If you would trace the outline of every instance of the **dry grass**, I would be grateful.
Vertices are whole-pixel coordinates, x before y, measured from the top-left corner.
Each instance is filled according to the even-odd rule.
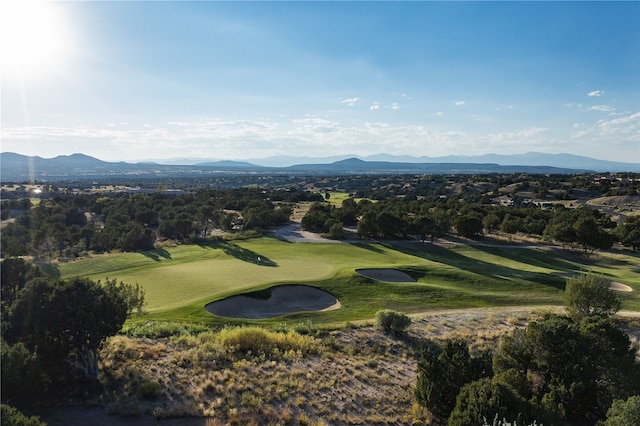
[[[369,326],[354,326],[320,332],[315,337],[288,332],[273,332],[253,327],[154,340],[119,336],[112,338],[103,352],[103,373],[101,379],[106,388],[99,401],[115,413],[153,415],[159,418],[183,416],[207,417],[207,425],[337,425],[356,424],[379,425],[431,425],[430,414],[414,403],[414,392],[419,345],[427,339],[438,342],[453,337],[464,338],[474,349],[497,348],[499,339],[517,327],[526,327],[529,321],[540,317],[544,312],[519,308],[489,310],[483,309],[415,316],[407,335],[397,339]],[[162,395],[152,400],[142,398],[136,392],[140,384],[149,381],[159,382]],[[637,321],[628,321],[627,326],[637,332]],[[251,345],[243,343],[243,339],[255,339]]]

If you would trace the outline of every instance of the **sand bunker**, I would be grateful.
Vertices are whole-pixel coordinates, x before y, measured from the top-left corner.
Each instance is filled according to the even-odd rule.
[[[380,281],[393,282],[416,282],[416,280],[407,274],[401,271],[394,269],[374,268],[369,269],[356,269],[355,272],[368,278]]]
[[[261,319],[281,316],[293,313],[336,309],[340,307],[340,302],[331,294],[315,287],[303,285],[281,285],[248,295],[241,295],[233,296],[207,304],[205,308],[208,312],[218,316],[248,319]]]
[[[625,292],[629,292],[633,291],[631,287],[625,284],[623,284],[619,282],[611,281],[610,284],[610,288],[613,290]]]
[[[618,282],[613,281],[609,281],[609,288],[615,291],[628,292],[632,292],[633,290],[631,287],[625,284]],[[576,276],[576,274],[567,272],[553,272],[552,275],[555,275],[567,278],[572,278]]]

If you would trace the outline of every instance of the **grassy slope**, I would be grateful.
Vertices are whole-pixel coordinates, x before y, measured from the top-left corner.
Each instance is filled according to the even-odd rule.
[[[624,309],[640,310],[640,259],[637,255],[608,253],[587,257],[559,250],[453,246],[442,247],[416,243],[386,244],[288,243],[268,238],[254,240],[183,246],[149,252],[105,255],[60,265],[59,272],[63,278],[79,275],[97,279],[112,278],[142,285],[146,291],[149,315],[144,318],[214,322],[228,322],[205,313],[203,304],[231,294],[282,283],[307,283],[323,288],[337,296],[342,304],[342,309],[319,313],[291,315],[285,319],[292,321],[310,319],[317,323],[341,322],[372,318],[377,309],[387,308],[416,312],[432,309],[534,304],[561,304],[565,278],[550,274],[554,272],[577,272],[589,270],[604,274],[607,278],[630,285],[636,290],[632,293],[620,293]],[[390,267],[404,270],[417,279],[417,283],[382,283],[369,280],[354,273],[354,269],[365,267]]]

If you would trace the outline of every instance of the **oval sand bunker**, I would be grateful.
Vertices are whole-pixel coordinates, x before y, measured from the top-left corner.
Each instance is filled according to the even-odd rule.
[[[614,281],[608,281],[610,289],[615,291],[626,292],[631,292],[633,291],[632,287],[622,283]],[[563,277],[570,278],[576,277],[576,274],[571,273],[567,272],[554,272],[551,274]]]
[[[380,281],[393,282],[416,282],[416,280],[407,274],[401,271],[395,269],[375,268],[369,269],[356,269],[355,272],[368,278]]]
[[[266,297],[242,295],[233,296],[207,304],[205,308],[209,313],[219,316],[235,318],[252,319],[261,319],[281,316],[293,313],[336,309],[340,307],[339,301],[329,293],[311,286],[301,285],[280,285],[255,293]]]

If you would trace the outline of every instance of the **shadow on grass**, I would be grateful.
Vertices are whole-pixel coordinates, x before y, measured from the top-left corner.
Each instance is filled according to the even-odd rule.
[[[161,248],[156,249],[142,252],[140,252],[143,256],[147,257],[157,262],[162,260],[160,259],[162,258],[167,259],[171,259],[171,257],[170,253],[166,250],[162,248]]]
[[[58,266],[50,263],[44,263],[36,262],[37,265],[43,273],[55,279],[59,279],[61,276],[61,274]]]
[[[215,249],[220,249],[224,251],[224,253],[237,259],[246,262],[261,266],[272,267],[276,267],[279,265],[267,257],[248,249],[239,246],[229,241],[218,241],[216,242],[199,244],[200,246]]]
[[[539,249],[530,248],[524,249],[514,249],[484,246],[483,245],[474,246],[475,249],[493,255],[506,258],[511,260],[541,268],[554,269],[570,272],[580,272],[583,268],[579,265],[577,265],[573,262],[568,260],[565,252],[555,249],[549,252]]]
[[[469,272],[484,276],[499,281],[509,281],[510,278],[519,279],[530,281],[553,287],[559,289],[564,289],[565,285],[564,279],[550,274],[525,271],[468,257],[444,247],[432,245],[419,245],[399,244],[397,245],[389,245],[388,247],[406,254],[418,257],[435,262],[441,263]],[[575,265],[571,265],[572,269],[576,269]]]
[[[363,242],[364,243],[356,242],[350,244],[360,248],[375,252],[376,253],[384,253],[384,249],[383,251],[379,246],[369,243]]]

